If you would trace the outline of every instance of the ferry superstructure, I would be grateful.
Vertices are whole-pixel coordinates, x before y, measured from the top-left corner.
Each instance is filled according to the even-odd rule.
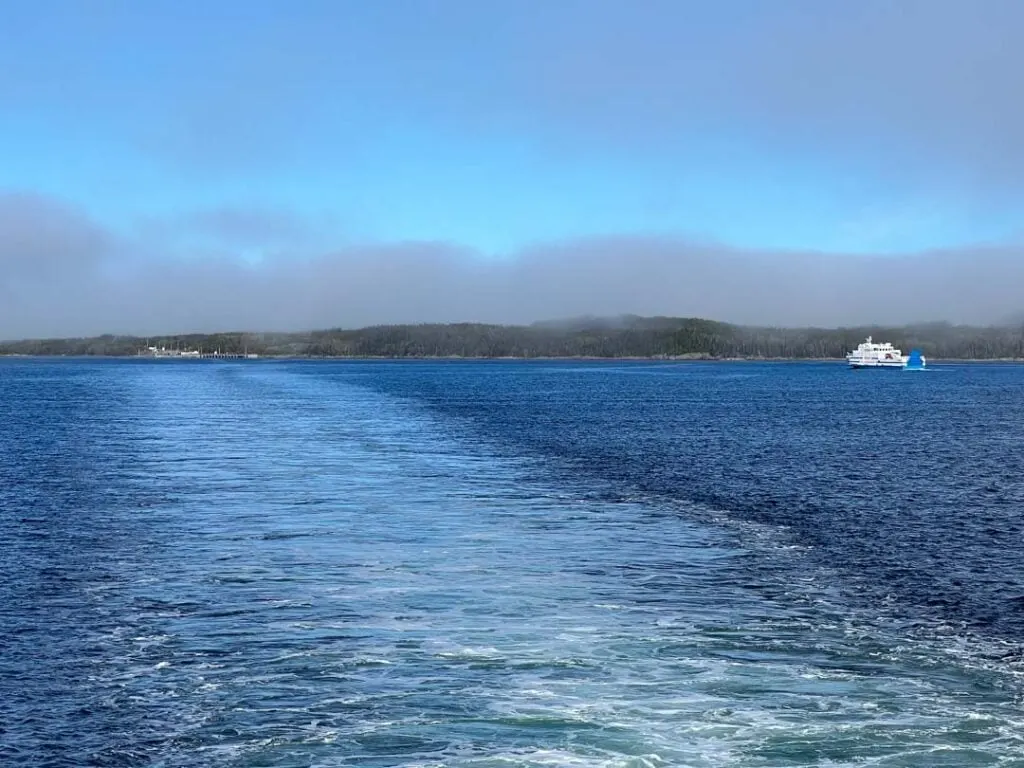
[[[879,343],[873,341],[871,336],[868,336],[866,342],[861,343],[856,349],[848,354],[846,359],[851,368],[889,368],[902,369],[905,365],[908,358],[903,355],[900,349],[896,348],[889,342]]]

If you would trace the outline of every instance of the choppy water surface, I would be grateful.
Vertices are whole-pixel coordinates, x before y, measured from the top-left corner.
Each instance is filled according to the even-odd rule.
[[[290,363],[7,361],[0,364],[0,760],[3,766],[796,766],[801,765],[1024,766],[1021,653],[1024,636],[1024,367],[952,366],[924,373],[850,372],[833,365],[678,365],[529,363]]]

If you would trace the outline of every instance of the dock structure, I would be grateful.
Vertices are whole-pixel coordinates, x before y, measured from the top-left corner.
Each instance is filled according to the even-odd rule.
[[[257,359],[258,355],[247,351],[239,352],[208,351],[185,349],[169,349],[165,347],[149,346],[138,351],[138,356],[143,357],[166,359]]]
[[[203,359],[257,359],[258,355],[254,353],[242,352],[222,352],[216,351],[214,352],[200,352],[196,357]]]

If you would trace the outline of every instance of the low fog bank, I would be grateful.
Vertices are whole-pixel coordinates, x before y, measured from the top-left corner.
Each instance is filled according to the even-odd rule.
[[[259,260],[243,258],[241,249],[171,247],[107,231],[80,212],[48,200],[21,195],[0,195],[0,339],[89,336],[106,333],[140,335],[237,330],[288,331],[338,327],[354,328],[380,324],[474,322],[524,325],[551,318],[637,316],[705,317],[745,325],[804,327],[896,325],[929,320],[983,326],[1021,318],[1024,255],[1018,247],[985,247],[886,257],[740,250],[667,238],[608,237],[536,246],[499,259],[446,243],[373,244],[315,251],[264,249]]]

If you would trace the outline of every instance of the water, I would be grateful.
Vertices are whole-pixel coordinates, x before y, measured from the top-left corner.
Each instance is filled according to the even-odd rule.
[[[837,365],[688,364],[188,362],[0,361],[0,765],[8,766],[965,766],[1024,765],[1021,644],[1024,627],[1024,367],[949,366],[922,373],[850,372]]]

